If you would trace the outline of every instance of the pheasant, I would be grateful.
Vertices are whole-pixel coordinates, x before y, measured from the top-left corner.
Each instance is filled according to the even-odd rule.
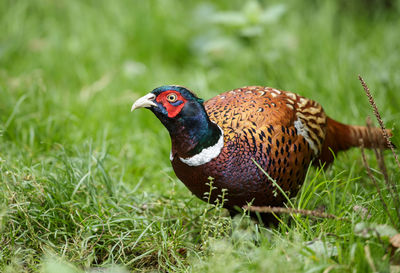
[[[191,192],[201,199],[210,190],[209,181],[211,176],[215,190],[211,192],[210,201],[215,201],[221,194],[223,189],[228,190],[223,206],[233,212],[235,206],[241,207],[249,203],[255,206],[280,206],[285,200],[282,192],[276,188],[275,183],[289,196],[295,196],[304,181],[309,164],[330,164],[334,158],[333,154],[359,145],[361,138],[366,148],[381,147],[386,149],[387,145],[379,128],[373,128],[369,130],[365,127],[342,124],[328,117],[319,103],[294,93],[261,86],[249,86],[232,90],[221,94],[205,102],[188,89],[180,86],[169,85],[160,87],[134,102],[131,111],[142,107],[150,109],[167,129],[170,135],[172,144],[170,158],[175,173]]]

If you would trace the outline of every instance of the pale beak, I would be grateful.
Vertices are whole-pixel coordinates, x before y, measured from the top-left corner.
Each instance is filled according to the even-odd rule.
[[[157,106],[154,102],[155,97],[156,99],[156,95],[150,93],[142,97],[135,101],[133,105],[132,106],[131,111],[134,111],[135,109],[142,108],[147,108],[153,106]]]

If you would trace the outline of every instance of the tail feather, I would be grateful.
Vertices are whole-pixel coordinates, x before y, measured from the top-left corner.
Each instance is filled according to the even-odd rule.
[[[348,149],[352,147],[356,147],[360,146],[360,139],[362,139],[363,144],[365,148],[381,148],[385,149],[389,148],[386,140],[380,128],[369,128],[365,126],[356,126],[343,124],[327,117],[327,124],[326,135],[322,150],[319,157],[319,161],[328,164],[332,162],[334,158],[332,151],[336,154],[337,152]],[[391,130],[387,130],[389,136],[393,136]]]

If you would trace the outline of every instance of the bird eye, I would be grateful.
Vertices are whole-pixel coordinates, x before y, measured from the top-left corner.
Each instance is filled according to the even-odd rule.
[[[170,94],[168,94],[167,97],[166,97],[169,102],[175,102],[177,99],[177,95],[172,93]]]

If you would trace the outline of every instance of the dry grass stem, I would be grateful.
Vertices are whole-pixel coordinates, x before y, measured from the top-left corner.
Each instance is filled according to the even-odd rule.
[[[379,112],[376,104],[372,96],[368,87],[363,78],[359,75],[358,77],[369,100],[369,102],[378,121],[384,137],[386,141],[387,145],[391,149],[396,162],[400,170],[400,163],[393,144],[390,140],[390,138],[386,129],[385,128],[383,121]]]
[[[243,208],[252,212],[267,213],[289,214],[300,214],[304,216],[309,216],[313,217],[326,218],[338,220],[350,221],[346,218],[342,218],[335,215],[326,213],[324,212],[312,210],[298,209],[282,207],[260,206],[262,207],[256,206],[244,206]]]
[[[396,225],[390,213],[387,205],[383,197],[382,193],[378,184],[372,173],[370,168],[366,159],[366,156],[364,150],[364,143],[362,139],[359,139],[360,147],[362,156],[362,160],[365,167],[367,171],[368,176],[373,183],[377,190],[379,197],[386,212],[393,226],[397,226]]]
[[[384,158],[382,151],[382,148],[375,147],[373,148],[379,167],[384,175],[385,181],[389,181],[387,170],[385,165]],[[370,117],[368,116],[366,120],[366,124],[368,136],[372,136],[372,129],[373,127],[372,122]]]
[[[385,182],[388,189],[393,200],[396,211],[397,217],[400,218],[400,201],[399,194],[397,191],[397,186],[394,181],[390,182],[384,160],[383,153],[382,149],[374,148],[374,150],[378,163],[378,165],[384,177]],[[377,119],[381,129],[387,145],[391,150],[398,166],[400,170],[400,163],[397,155],[395,151],[395,148],[389,137],[388,132],[385,128],[384,124],[376,104],[372,95],[371,94],[369,89],[363,78],[359,75],[359,79],[368,98],[370,104]],[[367,122],[368,134],[371,134],[372,125],[371,121],[368,117]]]
[[[396,211],[398,218],[400,218],[400,203],[399,196],[396,192],[396,185],[395,183],[390,181],[384,159],[383,150],[384,149],[375,147],[373,150],[374,150],[378,165],[383,175],[384,179],[384,180],[389,191],[392,199],[393,199],[395,203]],[[367,117],[366,123],[367,127],[367,132],[371,137],[372,133],[372,122],[370,118],[371,117]]]
[[[378,272],[375,265],[374,264],[371,254],[370,249],[368,245],[366,245],[364,246],[365,256],[366,258],[368,263],[370,266],[373,272]]]

